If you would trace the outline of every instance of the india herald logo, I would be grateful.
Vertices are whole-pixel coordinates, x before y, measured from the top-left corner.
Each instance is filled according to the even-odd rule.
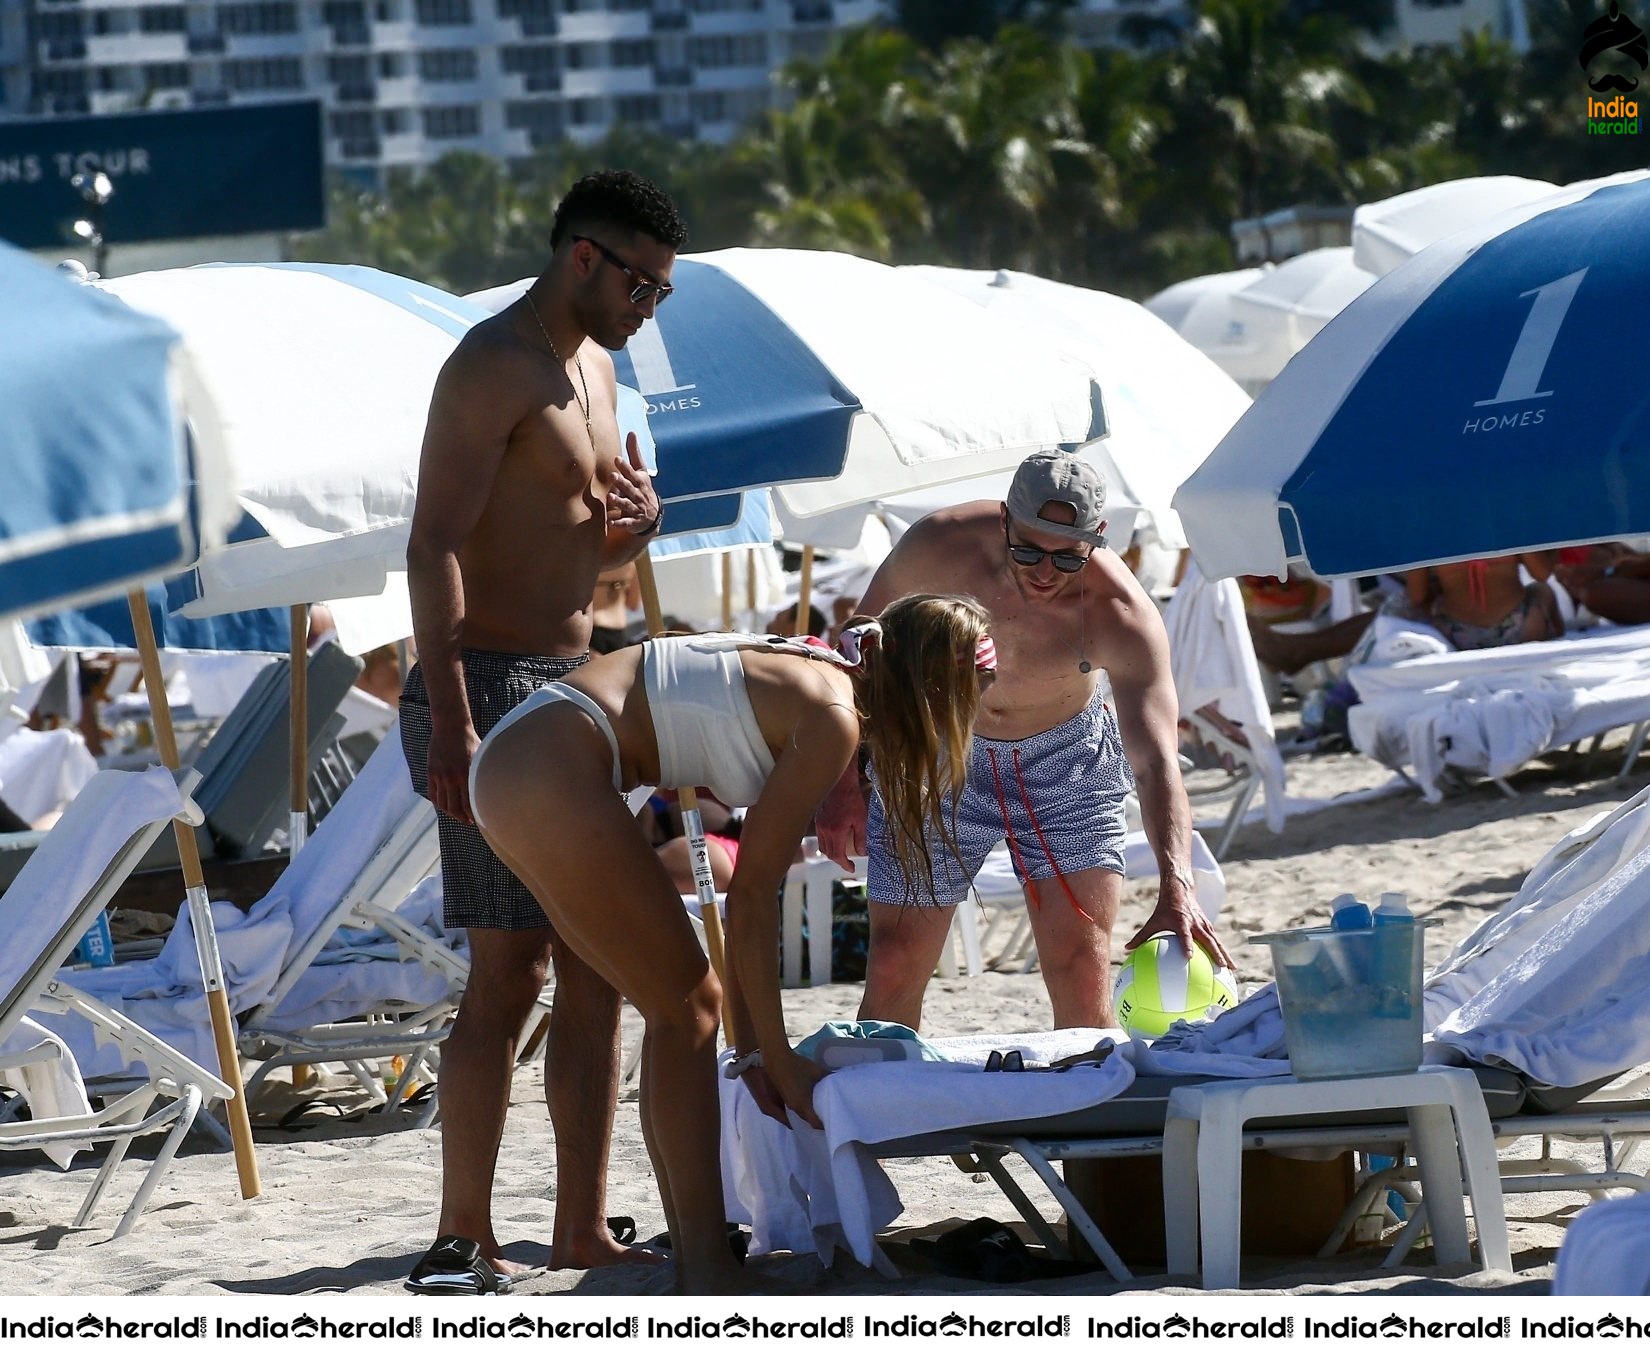
[[[1588,76],[1588,86],[1596,93],[1631,92],[1639,86],[1637,75],[1626,73],[1633,65],[1641,73],[1650,67],[1650,45],[1643,30],[1621,13],[1617,0],[1611,0],[1606,14],[1587,26],[1578,56],[1579,63]],[[1592,69],[1596,61],[1603,66],[1602,73],[1594,75]]]

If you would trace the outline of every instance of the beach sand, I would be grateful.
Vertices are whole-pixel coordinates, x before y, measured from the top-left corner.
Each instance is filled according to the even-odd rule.
[[[164,1179],[135,1231],[119,1241],[108,1236],[135,1185],[138,1165],[131,1160],[91,1226],[69,1224],[95,1168],[85,1157],[66,1175],[32,1154],[0,1158],[0,1293],[15,1295],[401,1294],[401,1282],[433,1237],[440,1186],[439,1131],[413,1129],[411,1112],[388,1118],[365,1111],[340,1081],[289,1129],[261,1128],[256,1133],[264,1194],[253,1202],[239,1199],[232,1158],[195,1136]],[[1516,800],[1485,783],[1428,806],[1413,790],[1293,817],[1280,836],[1253,822],[1241,830],[1225,863],[1229,892],[1221,927],[1249,985],[1270,979],[1267,949],[1241,944],[1249,935],[1323,920],[1331,897],[1349,890],[1368,900],[1390,889],[1406,891],[1417,914],[1440,922],[1426,942],[1431,963],[1516,890],[1526,872],[1561,835],[1638,790],[1650,776],[1650,760],[1625,783],[1612,780],[1621,756],[1621,736],[1587,761],[1560,755],[1515,776]],[[1516,1274],[1477,1274],[1416,1264],[1382,1272],[1379,1248],[1365,1247],[1329,1261],[1245,1259],[1244,1283],[1249,1292],[1546,1293],[1565,1222],[1586,1202],[1580,1193],[1507,1196]],[[553,1215],[553,1155],[539,1069],[522,1068],[515,1080],[494,1198],[499,1233],[524,1260],[542,1261]],[[843,1258],[826,1270],[812,1256],[763,1258],[757,1269],[811,1294],[1113,1293],[1122,1288],[1102,1272],[1008,1289],[919,1270],[909,1249],[895,1248],[909,1268],[899,1279],[884,1279]],[[1049,1013],[1040,974],[989,972],[976,978],[936,979],[929,987],[924,1030],[934,1035],[1043,1029]],[[891,1174],[906,1206],[899,1229],[930,1236],[960,1219],[1016,1217],[994,1184],[962,1174],[947,1158],[891,1163]],[[618,1109],[610,1176],[609,1213],[633,1215],[644,1240],[664,1229],[633,1101]],[[1308,801],[1387,785],[1388,771],[1349,753],[1294,760],[1290,765],[1291,797]],[[668,1294],[668,1268],[628,1265],[594,1272],[558,1271],[527,1281],[516,1293]],[[855,1013],[858,986],[841,984],[784,994],[793,1038]],[[1127,886],[1113,957],[1152,907],[1154,883]],[[1146,1270],[1133,1288],[1168,1293],[1198,1292]],[[278,1083],[261,1118],[302,1099]],[[627,1045],[640,1027],[627,1009]]]

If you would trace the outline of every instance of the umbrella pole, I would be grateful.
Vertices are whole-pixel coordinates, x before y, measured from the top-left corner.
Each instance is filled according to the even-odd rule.
[[[290,691],[290,770],[289,859],[295,859],[307,839],[308,824],[307,767],[308,724],[307,719],[307,673],[309,608],[307,604],[295,604],[290,607],[291,648]]]
[[[808,634],[808,618],[811,601],[811,593],[815,548],[811,545],[805,545],[802,552],[799,582],[799,594],[796,606],[794,627],[796,634]]]
[[[718,978],[725,986],[728,981],[723,932],[702,820],[695,787],[678,787],[679,803],[685,832],[688,838],[696,891],[705,930],[707,952]],[[650,556],[645,552],[637,558],[638,577],[649,634],[657,635],[663,630],[663,618]],[[730,1007],[724,1007],[724,1027],[730,1045],[738,1046]]]
[[[233,1091],[226,1105],[242,1199],[256,1198],[262,1192],[219,950],[194,829],[180,820],[173,824],[222,1079]],[[137,589],[127,596],[147,688],[157,745],[165,765],[175,773],[181,767],[158,648],[144,593]]]
[[[757,547],[751,547],[747,553],[746,572],[745,604],[747,615],[747,626],[754,631],[759,625],[756,615],[758,603],[757,564]]]
[[[721,586],[721,613],[722,629],[730,632],[733,628],[733,586],[732,551],[723,551],[720,558]]]

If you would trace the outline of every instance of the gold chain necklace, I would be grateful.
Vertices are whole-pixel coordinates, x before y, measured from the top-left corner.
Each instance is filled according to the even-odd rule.
[[[574,359],[583,392],[583,400],[579,407],[582,415],[592,450],[596,448],[592,426],[590,398],[580,355],[575,351]],[[544,324],[530,290],[524,293],[536,322],[554,360],[565,372],[565,365]],[[576,393],[574,402],[579,403]]]

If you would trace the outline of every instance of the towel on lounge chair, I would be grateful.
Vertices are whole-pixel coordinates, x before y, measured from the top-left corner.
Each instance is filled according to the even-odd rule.
[[[91,1108],[77,1063],[66,1043],[31,1018],[24,1017],[0,1044],[0,1086],[9,1086],[19,1093],[28,1105],[31,1119],[39,1121],[91,1114]],[[85,1143],[44,1144],[41,1150],[62,1169],[68,1170],[76,1153],[87,1147]],[[12,1066],[6,1066],[6,1056],[33,1056]]]
[[[1605,817],[1566,837],[1533,869],[1520,892],[1465,940],[1429,981],[1424,1020],[1434,1039],[1455,1057],[1516,1068],[1538,1083],[1574,1088],[1650,1062],[1650,790],[1645,790]]]
[[[212,905],[228,992],[236,1013],[243,1014],[269,1000],[287,963],[331,918],[336,907],[392,828],[416,801],[396,740],[390,739],[376,752],[269,893],[245,913],[225,902]],[[209,1015],[188,910],[180,910],[178,921],[156,958],[76,973],[76,986],[125,1013],[197,1062],[216,1067]],[[325,974],[304,976],[282,1007],[281,1016],[299,1006],[323,1019],[342,1019],[372,1005],[350,987],[355,977],[336,964],[324,964]],[[71,1016],[52,1026],[68,1039],[87,1077],[111,1076],[126,1071],[119,1050],[94,1044],[88,1026]],[[392,995],[422,1005],[446,994],[447,982],[410,960],[398,966],[374,966],[373,978],[400,986]],[[351,939],[338,935],[330,959]],[[329,982],[343,980],[328,1002]]]
[[[1282,832],[1286,813],[1285,767],[1277,746],[1269,706],[1258,668],[1238,586],[1234,580],[1207,581],[1191,561],[1163,615],[1169,638],[1173,676],[1181,711],[1186,716],[1212,704],[1225,719],[1238,727],[1252,754],[1252,764],[1264,789],[1263,804],[1267,825],[1273,832]]]
[[[1644,658],[1650,650],[1650,627],[1600,627],[1583,635],[1474,651],[1431,654],[1390,665],[1356,664],[1346,672],[1361,700],[1349,713],[1349,731],[1357,750],[1397,770],[1411,765],[1428,800],[1441,799],[1440,779],[1448,768],[1497,777],[1509,774],[1530,758],[1619,726],[1650,718],[1650,682]]]
[[[815,1086],[814,1107],[825,1128],[821,1132],[793,1118],[789,1130],[761,1113],[741,1082],[723,1080],[723,1176],[729,1220],[752,1226],[752,1255],[779,1250],[814,1251],[827,1265],[836,1247],[843,1246],[863,1265],[895,1273],[875,1242],[875,1233],[900,1215],[902,1207],[897,1191],[868,1145],[995,1122],[1012,1122],[1062,1114],[1117,1096],[1134,1081],[1134,1069],[1123,1057],[1063,1071],[984,1072],[990,1051],[1018,1049],[1026,1061],[1040,1063],[1093,1049],[1102,1038],[1124,1039],[1120,1030],[1075,1029],[1031,1034],[977,1035],[933,1041],[949,1062],[904,1061],[855,1065],[832,1073]]]

